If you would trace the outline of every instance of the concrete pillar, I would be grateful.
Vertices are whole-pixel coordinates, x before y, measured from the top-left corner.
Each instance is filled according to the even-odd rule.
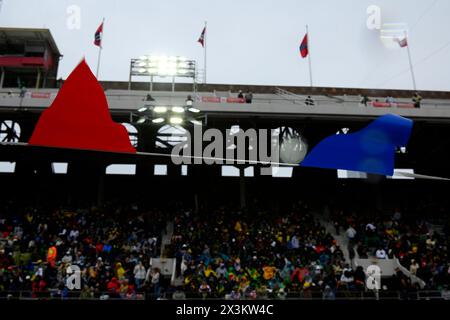
[[[100,172],[100,175],[98,180],[97,199],[97,205],[100,207],[102,207],[104,203],[105,185],[104,181],[105,177],[105,173],[104,172]]]
[[[240,208],[242,209],[246,207],[246,193],[245,174],[245,167],[244,165],[240,165],[239,167],[239,171],[240,193]]]
[[[5,72],[4,68],[1,69],[0,84],[0,88],[3,88],[5,73]]]
[[[46,71],[43,78],[43,82],[41,87],[44,88],[48,87],[47,86],[48,71],[47,73]]]
[[[36,83],[36,87],[34,88],[39,89],[40,82],[41,76],[41,71],[39,68],[38,70]]]

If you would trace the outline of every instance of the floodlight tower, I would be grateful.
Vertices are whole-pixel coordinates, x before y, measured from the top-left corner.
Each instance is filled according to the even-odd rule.
[[[167,56],[148,55],[135,59],[131,59],[130,64],[130,69],[128,89],[131,89],[132,76],[150,76],[150,92],[153,91],[153,83],[154,77],[172,77],[172,92],[175,92],[175,78],[180,77],[193,78],[193,91],[195,91],[196,71],[196,62],[180,56]]]

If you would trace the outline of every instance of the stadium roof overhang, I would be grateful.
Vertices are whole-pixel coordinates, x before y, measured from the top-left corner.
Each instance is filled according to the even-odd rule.
[[[62,56],[51,33],[49,29],[31,28],[0,28],[0,45],[13,44],[21,44],[27,41],[45,41],[49,46],[54,54],[58,56]]]

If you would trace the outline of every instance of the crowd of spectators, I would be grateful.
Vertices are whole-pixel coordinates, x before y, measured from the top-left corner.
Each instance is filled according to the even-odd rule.
[[[216,207],[195,212],[189,209],[175,210],[168,214],[162,210],[140,208],[136,205],[95,207],[86,209],[22,207],[12,203],[2,205],[0,216],[0,295],[5,296],[19,292],[22,296],[34,298],[59,297],[63,298],[128,299],[174,299],[197,298],[254,299],[316,298],[333,299],[342,292],[366,292],[366,275],[362,267],[353,269],[345,259],[343,250],[333,236],[319,223],[317,211],[304,202],[299,202],[286,209],[248,208],[244,210]],[[448,228],[435,233],[420,215],[405,214],[397,208],[388,214],[361,214],[333,208],[330,216],[336,227],[335,233],[347,237],[350,257],[399,258],[401,264],[413,274],[425,281],[425,290],[445,290],[450,282],[448,252]],[[167,221],[173,221],[174,227],[171,241],[166,250],[168,256],[176,259],[175,282],[164,281],[161,271],[151,265],[152,258],[159,257],[162,236],[166,231]],[[417,289],[403,273],[399,271],[387,283],[390,290],[404,290]],[[67,285],[74,265],[80,268],[80,288],[72,292]]]
[[[332,236],[315,220],[314,215],[305,203],[299,203],[290,210],[277,214],[271,211],[258,210],[244,212],[229,210],[223,208],[208,214],[197,214],[187,211],[175,218],[175,231],[173,236],[172,245],[177,261],[177,274],[182,280],[176,293],[183,291],[187,297],[202,298],[252,299],[276,298],[318,296],[328,299],[334,299],[337,290],[363,290],[366,276],[362,268],[354,270],[345,262],[342,251]]]
[[[64,208],[51,209],[37,208],[20,208],[14,205],[2,204],[0,216],[0,294],[5,295],[21,292],[27,297],[47,297],[51,296],[70,297],[71,292],[67,289],[67,281],[71,271],[70,267],[74,265],[80,267],[81,285],[82,283],[80,298],[135,298],[146,293],[159,295],[160,272],[149,265],[150,259],[159,255],[159,251],[161,232],[165,230],[166,222],[162,213],[156,210],[140,210],[136,207],[94,208],[73,210]]]
[[[410,211],[405,213],[399,208],[395,208],[386,214],[379,212],[375,214],[350,213],[338,209],[334,214],[336,233],[341,234],[345,232],[345,236],[348,240],[350,257],[357,256],[361,258],[375,257],[379,259],[398,258],[401,265],[425,282],[424,290],[442,290],[448,288],[450,284],[449,235],[449,230],[447,226],[440,230],[433,230],[433,225],[429,223],[423,214]],[[437,216],[446,217],[446,211],[437,210]],[[406,286],[411,285],[407,282]]]

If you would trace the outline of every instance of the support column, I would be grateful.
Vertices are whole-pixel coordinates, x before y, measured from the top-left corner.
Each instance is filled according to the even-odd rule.
[[[198,194],[196,192],[194,195],[194,210],[195,214],[198,214],[199,210]]]
[[[240,192],[240,208],[243,209],[246,207],[246,191],[245,172],[245,167],[244,165],[240,165],[239,167],[239,171],[240,175],[239,174]]]
[[[38,70],[36,84],[35,88],[38,89],[39,89],[40,82],[41,76],[41,71],[39,68]]]
[[[202,197],[202,189],[200,188],[204,187],[200,178],[200,173],[201,166],[199,165],[191,164],[193,165],[188,165],[188,178],[191,182],[192,189],[193,193],[193,205],[195,214],[198,214],[200,205],[199,202],[202,201],[202,206],[206,206],[209,204],[206,202],[208,198]]]
[[[132,90],[131,89],[132,73],[132,63],[130,60],[130,65],[129,78],[128,87],[128,91]]]
[[[41,87],[44,88],[48,87],[47,86],[48,71],[46,71],[43,78],[43,82]]]
[[[3,88],[4,81],[5,75],[5,70],[2,66],[1,70],[0,83],[0,88]]]
[[[102,207],[104,203],[104,186],[105,172],[100,172],[100,174],[98,182],[97,199],[97,203],[98,207]]]

